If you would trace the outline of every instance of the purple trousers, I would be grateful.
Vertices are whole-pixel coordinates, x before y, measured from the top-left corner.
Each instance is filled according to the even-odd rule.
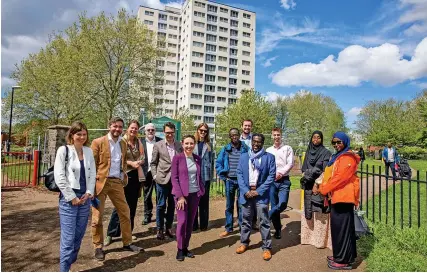
[[[183,210],[177,210],[177,227],[176,231],[177,245],[178,249],[183,250],[188,248],[191,236],[196,213],[199,205],[200,197],[198,197],[197,193],[190,193],[188,197],[186,197],[187,204],[185,204]]]

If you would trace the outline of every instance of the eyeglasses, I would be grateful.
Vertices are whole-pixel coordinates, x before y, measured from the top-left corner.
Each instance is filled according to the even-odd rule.
[[[199,129],[199,132],[203,133],[207,133],[208,131],[207,130]]]
[[[156,130],[154,129],[147,129],[146,131],[150,132],[154,132]]]
[[[165,132],[166,135],[172,135],[176,132]]]
[[[344,142],[340,141],[334,141],[336,142],[332,141],[331,143],[334,147],[336,145],[340,145]]]

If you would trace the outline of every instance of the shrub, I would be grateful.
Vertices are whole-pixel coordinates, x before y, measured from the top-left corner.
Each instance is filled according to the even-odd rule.
[[[420,147],[412,146],[405,146],[403,147],[398,149],[398,153],[399,153],[401,157],[403,157],[407,159],[421,159],[427,157],[427,149],[424,149]]]

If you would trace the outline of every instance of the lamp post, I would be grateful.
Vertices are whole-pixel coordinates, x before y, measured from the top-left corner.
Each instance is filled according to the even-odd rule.
[[[306,144],[308,145],[308,144],[310,140],[307,138],[309,138],[308,133],[308,125],[309,121],[307,120],[303,123],[305,127],[305,139],[307,140]]]
[[[22,87],[18,86],[12,86],[11,102],[10,115],[9,126],[8,139],[7,148],[7,152],[10,152],[11,141],[11,137],[12,121],[13,109],[14,91],[14,90]]]

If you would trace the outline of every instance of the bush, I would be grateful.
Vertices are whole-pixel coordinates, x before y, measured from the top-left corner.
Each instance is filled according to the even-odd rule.
[[[427,149],[424,149],[420,147],[412,146],[405,146],[403,147],[398,149],[398,153],[399,153],[401,157],[403,157],[407,159],[422,159],[427,157]]]

